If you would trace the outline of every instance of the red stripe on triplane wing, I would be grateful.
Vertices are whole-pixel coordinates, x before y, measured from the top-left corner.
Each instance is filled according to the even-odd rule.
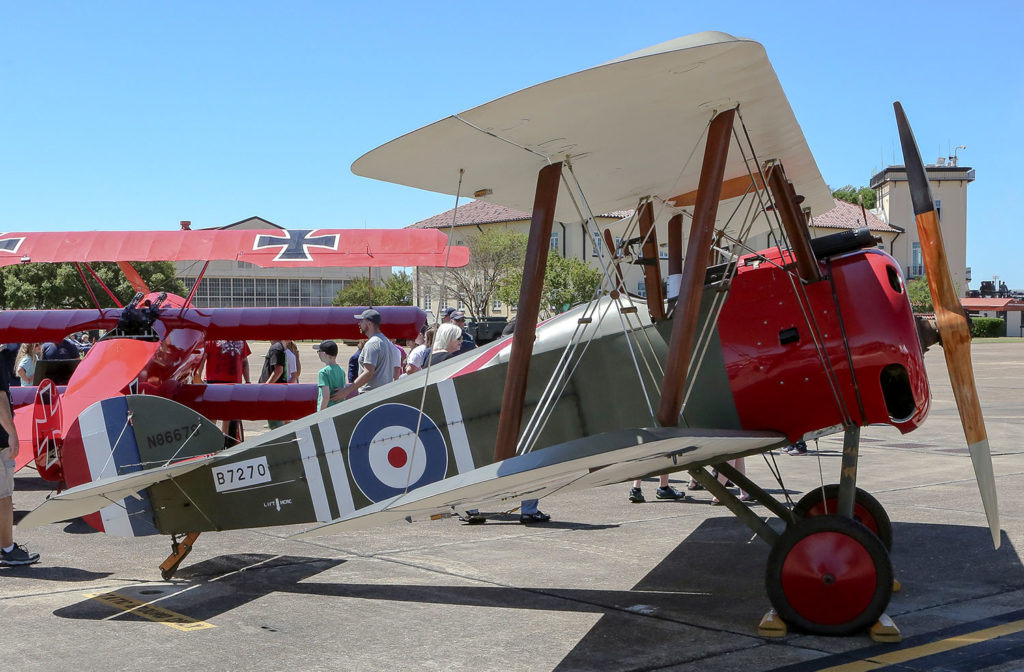
[[[191,231],[99,231],[77,232],[28,232],[0,234],[0,266],[33,262],[91,262],[207,260],[227,260],[244,261],[265,267],[320,267],[443,266],[460,267],[468,263],[468,250],[464,247],[447,248],[447,237],[440,230],[346,230],[328,229],[312,230],[299,236],[282,229],[215,229]],[[291,245],[292,250],[303,249],[304,255],[282,254]],[[281,245],[274,245],[273,238],[281,240]]]

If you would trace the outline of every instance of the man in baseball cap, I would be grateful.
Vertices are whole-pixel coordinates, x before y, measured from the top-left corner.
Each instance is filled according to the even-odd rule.
[[[355,320],[369,320],[373,322],[377,325],[380,325],[381,321],[381,316],[379,312],[371,308],[368,308],[361,313],[355,316]]]

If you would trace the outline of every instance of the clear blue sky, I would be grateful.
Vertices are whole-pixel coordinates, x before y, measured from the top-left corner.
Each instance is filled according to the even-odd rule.
[[[1024,289],[1024,243],[1019,162],[1024,162],[1024,39],[1024,6],[1016,2],[786,3],[654,2],[374,3],[226,1],[130,2],[0,2],[0,228],[4,231],[173,228],[183,218],[202,228],[258,215],[287,227],[401,227],[452,207],[453,199],[354,177],[348,165],[364,152],[407,131],[513,91],[680,35],[714,29],[763,42],[829,185],[866,185],[872,174],[899,155],[891,102],[902,99],[927,162],[962,143],[961,163],[978,171],[969,191],[968,265],[973,268],[973,286],[997,273],[1009,286]]]

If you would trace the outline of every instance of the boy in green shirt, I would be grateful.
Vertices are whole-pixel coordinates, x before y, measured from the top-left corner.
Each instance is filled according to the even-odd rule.
[[[338,354],[338,346],[334,341],[326,340],[312,348],[319,353],[320,359],[326,366],[318,372],[318,390],[317,411],[321,410],[340,402],[331,400],[331,395],[344,387],[346,383],[345,372],[335,361]]]

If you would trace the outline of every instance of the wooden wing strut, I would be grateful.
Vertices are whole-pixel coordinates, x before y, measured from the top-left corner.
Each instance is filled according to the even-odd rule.
[[[677,426],[682,405],[685,385],[695,340],[700,304],[708,260],[708,251],[711,245],[735,114],[735,109],[720,113],[711,123],[709,128],[689,239],[683,267],[680,291],[673,317],[673,324],[666,364],[657,419],[662,426]]]
[[[494,461],[500,461],[514,456],[520,430],[525,397],[529,366],[539,314],[539,308],[562,165],[558,162],[544,167],[539,173],[516,320],[502,400],[495,447]]]

